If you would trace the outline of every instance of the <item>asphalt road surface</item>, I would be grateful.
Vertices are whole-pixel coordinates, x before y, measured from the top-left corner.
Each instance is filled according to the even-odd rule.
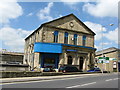
[[[85,76],[75,77],[60,79],[47,80],[37,81],[22,82],[10,83],[6,83],[2,84],[2,88],[118,88],[118,82],[119,78],[117,73],[116,75],[115,73],[113,74],[101,74],[89,76]]]

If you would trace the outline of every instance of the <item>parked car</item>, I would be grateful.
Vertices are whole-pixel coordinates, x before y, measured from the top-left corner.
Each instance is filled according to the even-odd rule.
[[[43,72],[55,72],[54,68],[50,68],[46,67],[48,68],[44,68]]]
[[[99,68],[94,68],[87,71],[88,72],[101,72],[101,69]]]
[[[80,72],[77,67],[73,66],[62,66],[59,68],[59,72]]]

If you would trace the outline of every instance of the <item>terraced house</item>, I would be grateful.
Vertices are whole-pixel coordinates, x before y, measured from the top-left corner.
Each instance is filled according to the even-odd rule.
[[[28,64],[32,67],[30,68],[36,68],[36,70],[42,70],[46,67],[52,67],[56,68],[56,70],[61,66],[67,65],[71,65],[76,66],[79,70],[83,70],[84,71],[94,66],[95,49],[94,46],[94,39],[95,33],[91,30],[73,14],[70,14],[68,15],[43,24],[25,39],[25,48],[24,52],[25,52],[23,64]]]

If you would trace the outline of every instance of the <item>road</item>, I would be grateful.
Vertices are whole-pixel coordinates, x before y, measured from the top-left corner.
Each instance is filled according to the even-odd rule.
[[[119,78],[117,73],[116,75],[115,73],[113,74],[101,74],[89,76],[72,77],[70,78],[58,79],[46,80],[36,81],[22,82],[10,83],[6,83],[2,84],[2,88],[118,88],[118,82]]]

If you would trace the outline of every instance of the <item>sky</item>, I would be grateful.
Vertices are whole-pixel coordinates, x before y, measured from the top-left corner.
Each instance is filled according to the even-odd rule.
[[[12,2],[8,2],[8,0],[2,0],[0,3],[0,28],[0,49],[5,49],[8,51],[20,52],[24,52],[24,45],[25,41],[24,39],[29,35],[42,24],[44,23],[60,17],[65,16],[72,13],[77,17],[85,24],[94,32],[96,33],[95,38],[95,48],[97,48],[97,51],[101,51],[100,50],[112,47],[118,47],[118,1],[120,0],[96,0],[91,2],[91,0],[88,0],[84,2],[80,0],[72,0],[71,2],[68,0],[61,0],[58,2],[46,2],[20,2],[16,0],[12,0]],[[112,26],[110,26],[110,24],[115,24]],[[103,47],[102,49],[102,45],[103,43]],[[102,36],[103,34],[103,38]]]

